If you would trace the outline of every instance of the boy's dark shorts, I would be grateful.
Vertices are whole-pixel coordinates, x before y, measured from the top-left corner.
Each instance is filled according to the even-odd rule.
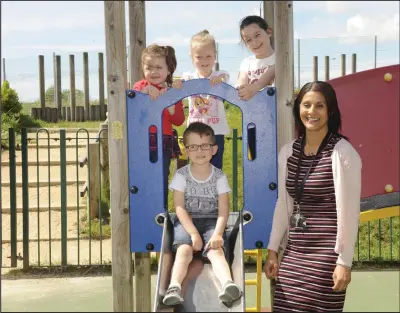
[[[216,226],[217,218],[193,218],[192,220],[194,225],[197,229],[201,237],[203,242],[203,246],[201,252],[202,256],[206,256],[207,252],[203,250],[208,241],[210,240],[214,232]],[[174,233],[173,250],[175,253],[180,245],[186,244],[191,246],[192,244],[191,236],[187,232],[177,218],[176,218],[174,222]],[[225,231],[223,234],[224,245],[223,243],[223,251],[226,252],[227,242]]]

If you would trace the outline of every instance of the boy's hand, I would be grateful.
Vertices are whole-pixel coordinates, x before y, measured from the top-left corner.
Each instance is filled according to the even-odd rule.
[[[175,113],[175,105],[173,105],[167,108],[167,109],[170,114],[170,115],[174,115]]]
[[[219,75],[221,76],[215,76],[210,78],[211,85],[213,86],[222,82],[225,82],[224,75]]]
[[[183,85],[183,80],[177,79],[179,80],[174,80],[172,84],[172,88],[182,89]]]
[[[249,100],[255,95],[258,90],[256,85],[254,84],[246,84],[238,87],[238,94],[241,100],[245,100],[245,101]]]
[[[191,234],[192,246],[194,251],[201,251],[203,244],[203,242],[200,235],[197,233],[192,235]]]
[[[224,242],[224,241],[221,235],[217,234],[213,234],[213,235],[207,243],[204,249],[204,250],[213,249],[217,249],[223,246]]]

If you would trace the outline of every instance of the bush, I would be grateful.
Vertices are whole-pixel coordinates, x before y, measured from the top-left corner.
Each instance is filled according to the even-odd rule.
[[[19,101],[19,97],[17,93],[14,89],[10,88],[9,82],[5,80],[1,88],[1,112],[9,115],[14,114],[19,114],[22,109],[22,105]]]

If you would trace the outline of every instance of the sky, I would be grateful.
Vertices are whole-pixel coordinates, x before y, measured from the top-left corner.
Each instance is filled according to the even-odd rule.
[[[1,56],[6,59],[6,77],[17,91],[22,101],[33,101],[39,97],[38,78],[38,54],[45,55],[46,87],[53,83],[52,52],[61,55],[62,71],[62,89],[68,88],[69,75],[68,54],[75,54],[77,88],[83,89],[82,51],[89,51],[90,97],[97,98],[97,64],[98,52],[105,52],[104,7],[103,1],[1,1]],[[331,60],[331,77],[339,76],[341,52],[347,54],[347,71],[350,71],[351,53],[357,53],[357,71],[374,68],[375,51],[374,36],[378,37],[376,58],[378,67],[399,63],[399,1],[294,1],[295,87],[299,82],[297,73],[300,69],[300,85],[312,79],[312,56],[319,55],[320,75],[324,76],[323,59],[325,55],[329,55]],[[176,50],[178,62],[177,75],[192,68],[188,45],[191,35],[207,28],[219,43],[219,54],[220,68],[228,71],[231,75],[230,83],[234,83],[240,63],[249,53],[245,47],[240,44],[239,21],[248,14],[260,14],[260,1],[233,1],[229,2],[210,1],[206,2],[194,1],[177,2],[173,1],[146,1],[146,43],[172,44]],[[126,5],[126,23],[128,32],[128,10]],[[300,41],[300,62],[298,62],[298,45]]]

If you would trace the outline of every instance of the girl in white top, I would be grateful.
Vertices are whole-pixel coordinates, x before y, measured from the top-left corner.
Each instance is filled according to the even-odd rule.
[[[299,137],[282,148],[278,158],[278,198],[275,209],[268,248],[268,257],[263,269],[268,279],[278,279],[273,304],[273,310],[291,311],[296,310],[342,311],[347,287],[351,280],[351,269],[354,249],[357,238],[360,209],[362,163],[358,153],[340,132],[341,124],[341,116],[334,89],[328,83],[318,81],[305,84],[295,100],[293,111]],[[278,251],[283,248],[282,261],[278,263]]]
[[[238,89],[240,98],[243,100],[248,100],[252,98],[256,92],[267,86],[271,86],[274,84],[275,76],[275,53],[271,45],[271,38],[272,32],[267,23],[261,16],[246,16],[240,23],[240,32],[241,38],[247,47],[253,54],[242,61],[236,85]]]
[[[240,23],[240,32],[241,38],[247,47],[254,55],[247,57],[242,61],[236,85],[239,97],[243,100],[247,101],[253,97],[255,93],[267,86],[273,86],[275,78],[275,53],[271,45],[271,38],[272,31],[265,20],[259,16],[246,16]],[[251,161],[256,158],[255,126],[248,128],[248,157]]]
[[[216,143],[218,147],[218,153],[212,158],[211,163],[217,168],[222,169],[224,146],[224,135],[230,135],[230,129],[228,124],[223,101],[219,98],[209,95],[196,95],[188,98],[189,108],[189,115],[187,121],[188,126],[194,122],[201,122],[208,125],[213,128],[216,136]],[[190,54],[196,71],[183,73],[182,80],[186,80],[204,78],[210,79],[211,84],[215,84],[229,81],[229,74],[225,71],[213,71],[216,58],[216,43],[214,38],[206,29],[192,36],[190,44]],[[179,87],[179,80],[174,86]]]

